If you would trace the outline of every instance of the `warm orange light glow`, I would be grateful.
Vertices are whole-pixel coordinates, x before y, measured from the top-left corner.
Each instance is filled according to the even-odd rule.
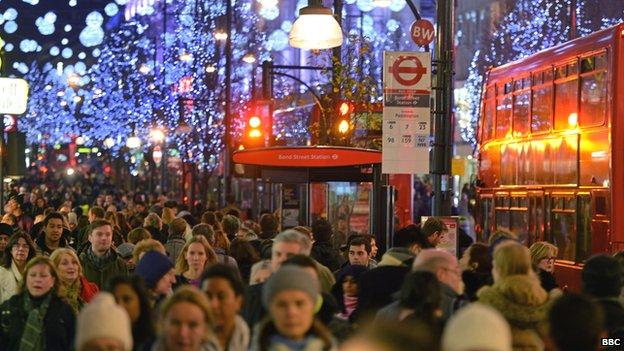
[[[344,134],[346,134],[349,130],[350,126],[348,121],[344,120],[341,120],[338,126],[338,129],[339,133]]]
[[[261,124],[261,120],[260,118],[256,116],[252,116],[249,120],[249,127],[254,128],[258,128]]]
[[[346,102],[342,102],[340,106],[339,107],[339,112],[341,116],[345,116],[346,115],[350,112],[351,108],[351,106]]]
[[[251,129],[248,134],[250,138],[258,138],[262,136],[262,133],[257,129]]]
[[[575,127],[578,123],[578,117],[577,113],[573,112],[568,117],[568,123],[570,127]]]

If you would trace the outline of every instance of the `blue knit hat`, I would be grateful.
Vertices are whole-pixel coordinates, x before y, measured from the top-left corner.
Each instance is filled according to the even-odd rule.
[[[153,289],[161,278],[175,267],[168,257],[157,251],[152,250],[145,253],[143,257],[139,261],[135,269],[134,274],[144,279],[147,287]]]

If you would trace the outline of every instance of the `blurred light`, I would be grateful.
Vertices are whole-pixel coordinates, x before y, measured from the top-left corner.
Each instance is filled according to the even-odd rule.
[[[67,32],[71,31],[72,30],[72,26],[69,24],[68,24],[64,26],[64,31]]]
[[[264,7],[276,7],[278,4],[278,0],[259,0],[259,3]]]
[[[245,55],[242,60],[247,63],[251,64],[256,62],[256,59],[254,55],[250,53],[249,53]]]
[[[344,134],[345,134],[349,131],[350,127],[350,126],[349,122],[345,120],[341,120],[338,126],[338,129],[339,133]]]
[[[75,144],[78,145],[83,145],[85,142],[85,138],[81,136],[80,136],[75,139]]]
[[[69,168],[66,170],[66,174],[69,176],[71,176],[75,174],[75,170],[73,168]]]
[[[249,131],[249,137],[254,138],[258,138],[262,136],[262,132],[257,129],[253,129]]]
[[[133,134],[133,135],[128,138],[126,142],[126,146],[131,149],[135,149],[140,147],[141,146],[141,142],[140,138]]]
[[[186,62],[188,62],[192,60],[193,58],[192,54],[191,54],[187,52],[183,52],[179,57],[179,60]]]
[[[76,103],[78,103],[83,99],[79,96],[74,96],[73,101]]]
[[[219,30],[220,31],[215,32],[215,39],[218,40],[226,40],[228,36],[228,34],[223,31]]]
[[[73,87],[77,86],[80,82],[80,76],[74,73],[70,74],[69,73],[67,80],[69,85]]]
[[[52,85],[49,84],[45,86],[45,90],[48,91],[52,89]]]
[[[57,92],[57,96],[60,97],[64,96],[65,94],[65,92],[61,90],[62,91]]]
[[[162,129],[158,128],[152,128],[150,132],[150,137],[152,141],[159,143],[165,140],[165,134]]]
[[[568,123],[570,127],[576,127],[578,123],[578,117],[577,113],[574,112],[570,114],[568,118]]]
[[[216,67],[212,65],[208,66],[207,66],[205,70],[208,73],[214,73],[216,71]]]
[[[260,118],[256,116],[252,116],[249,120],[249,126],[252,128],[258,128],[261,124],[261,120]]]
[[[147,64],[141,64],[139,68],[139,72],[142,74],[147,74],[149,73],[151,69],[150,68]]]
[[[111,148],[115,145],[115,140],[113,138],[109,137],[105,139],[104,142],[103,141],[105,147],[110,149]]]
[[[392,2],[391,0],[373,0],[373,5],[377,7],[385,8],[390,6]]]

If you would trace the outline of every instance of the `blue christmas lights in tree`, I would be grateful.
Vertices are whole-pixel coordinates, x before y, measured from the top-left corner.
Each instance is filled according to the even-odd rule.
[[[483,49],[475,52],[469,70],[469,75],[466,85],[471,120],[463,123],[460,132],[463,139],[476,145],[476,128],[480,110],[480,100],[484,75],[488,67],[497,66],[528,56],[539,51],[569,41],[571,28],[570,9],[573,1],[567,0],[517,0],[508,15],[504,16],[493,33],[481,33]],[[609,1],[587,0],[576,1],[577,29],[578,35],[586,35],[605,27],[621,22],[623,15],[624,1],[620,0]]]

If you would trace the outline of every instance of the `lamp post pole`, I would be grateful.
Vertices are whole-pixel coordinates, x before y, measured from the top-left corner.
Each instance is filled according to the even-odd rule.
[[[452,196],[451,183],[451,171],[453,132],[453,42],[454,23],[453,18],[453,0],[437,0],[437,35],[435,51],[435,57],[437,65],[435,75],[435,88],[434,117],[435,124],[434,134],[433,157],[431,171],[434,191],[432,211],[433,216],[451,215],[451,200]]]
[[[231,96],[232,46],[232,0],[226,0],[226,28],[227,36],[225,44],[225,101],[224,122],[225,126],[224,141],[225,145],[224,154],[225,155],[224,159],[223,190],[221,200],[222,205],[225,206],[227,196],[230,195],[231,189],[231,156],[232,152],[231,147]]]

